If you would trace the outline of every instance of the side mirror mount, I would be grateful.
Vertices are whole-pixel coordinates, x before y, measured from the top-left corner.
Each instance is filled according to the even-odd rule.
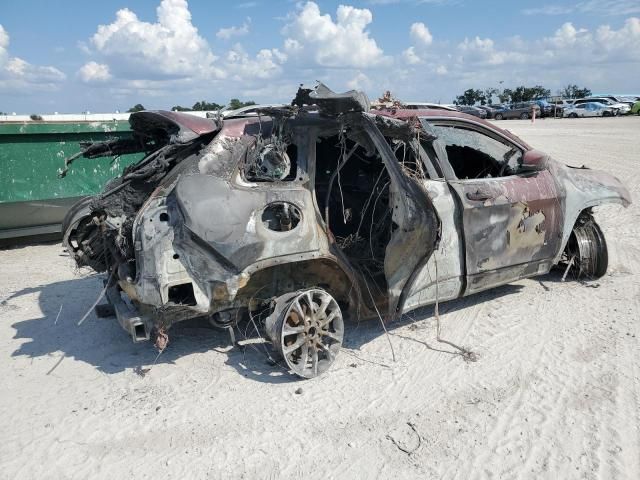
[[[548,156],[544,153],[537,150],[529,150],[524,153],[522,159],[522,163],[519,169],[520,172],[536,172],[541,171],[546,169],[547,165]]]

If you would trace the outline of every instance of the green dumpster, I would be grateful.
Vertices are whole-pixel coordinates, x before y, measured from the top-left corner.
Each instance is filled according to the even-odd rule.
[[[127,119],[104,121],[79,121],[59,122],[51,121],[0,122],[0,240],[8,238],[60,233],[62,220],[70,207],[81,198],[100,192],[107,181],[121,173],[124,167],[141,159],[144,154],[137,154],[91,159],[81,158],[75,161],[65,178],[59,178],[58,173],[64,166],[64,159],[80,151],[79,143],[85,141],[102,141],[112,138],[128,137],[132,135]]]

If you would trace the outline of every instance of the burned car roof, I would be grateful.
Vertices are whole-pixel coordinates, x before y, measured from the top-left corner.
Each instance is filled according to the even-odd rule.
[[[215,120],[179,112],[158,110],[154,111],[146,111],[136,112],[131,114],[129,120],[131,127],[134,132],[147,132],[153,130],[162,130],[175,137],[176,141],[183,143],[188,142],[199,136],[214,132],[220,129],[220,127]]]
[[[372,113],[397,119],[406,120],[419,117],[449,119],[461,119],[481,125],[489,129],[499,133],[509,138],[526,149],[532,148],[529,144],[508,130],[502,129],[489,121],[458,111],[450,111],[439,109],[410,109],[392,108],[372,111]]]

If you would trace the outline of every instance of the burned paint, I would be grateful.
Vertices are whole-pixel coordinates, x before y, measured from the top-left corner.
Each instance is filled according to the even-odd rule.
[[[259,108],[247,116],[206,123],[160,112],[139,116],[136,128],[160,130],[155,149],[112,184],[97,199],[77,205],[65,222],[65,243],[78,264],[109,272],[111,299],[126,294],[136,310],[120,320],[136,340],[147,338],[152,330],[164,333],[174,322],[206,315],[215,325],[228,326],[244,311],[270,310],[268,331],[282,330],[270,338],[286,356],[289,348],[296,348],[292,363],[308,374],[308,364],[296,363],[309,352],[296,349],[299,338],[321,343],[317,329],[327,327],[320,310],[335,303],[353,318],[370,317],[381,311],[388,318],[417,307],[471,293],[549,270],[557,262],[580,211],[605,201],[629,202],[628,194],[618,181],[605,174],[563,167],[506,132],[466,115],[434,112],[435,121],[480,132],[488,137],[468,142],[460,134],[445,146],[428,120],[406,122],[400,111],[392,118],[367,113],[368,99],[359,93],[334,94],[323,87],[314,92],[301,90],[292,107]],[[492,172],[478,178],[456,178],[451,159],[474,150],[485,150],[483,159]],[[308,306],[306,311],[294,309],[295,300]]]

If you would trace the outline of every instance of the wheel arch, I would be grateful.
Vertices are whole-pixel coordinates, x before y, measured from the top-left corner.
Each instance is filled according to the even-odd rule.
[[[569,240],[571,233],[583,216],[594,217],[593,212],[593,208],[604,204],[620,204],[626,207],[629,203],[625,203],[623,199],[617,198],[604,198],[606,199],[594,200],[584,203],[576,209],[572,209],[571,212],[567,211],[564,221],[563,236],[559,252],[558,252],[554,261],[555,265],[559,262]]]
[[[626,188],[617,178],[603,171],[589,169],[585,167],[578,168],[566,166],[553,162],[554,175],[561,185],[562,190],[564,190],[565,213],[563,223],[561,246],[553,263],[558,263],[565,248],[570,235],[578,219],[583,212],[591,214],[591,208],[605,204],[620,204],[626,208],[631,202],[631,197],[629,192]]]
[[[357,282],[335,259],[328,257],[321,257],[313,259],[306,259],[269,266],[259,269],[253,273],[245,286],[239,290],[236,299],[236,303],[250,304],[252,298],[259,298],[276,297],[294,291],[314,287],[322,288],[331,294],[341,305],[351,309],[360,305],[360,294]]]

